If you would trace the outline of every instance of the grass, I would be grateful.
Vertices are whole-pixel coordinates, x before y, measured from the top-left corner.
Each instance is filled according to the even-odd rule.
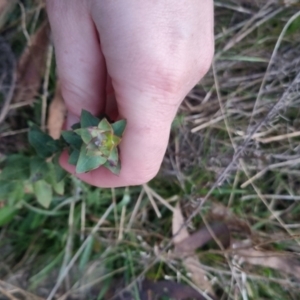
[[[13,207],[13,213],[0,230],[0,295],[13,295],[11,286],[21,288],[30,300],[28,292],[48,300],[51,294],[61,299],[109,299],[120,296],[123,289],[131,289],[133,298],[137,299],[140,278],[193,283],[181,259],[172,257],[172,209],[179,200],[183,214],[189,219],[189,232],[196,231],[207,222],[222,221],[230,228],[233,245],[247,242],[248,248],[263,252],[264,261],[247,257],[230,248],[224,251],[209,244],[196,252],[202,267],[220,299],[297,299],[300,292],[299,275],[292,271],[299,266],[299,212],[299,92],[299,27],[300,17],[296,17],[299,2],[289,6],[282,3],[240,0],[232,1],[215,1],[215,30],[216,52],[212,69],[186,98],[173,124],[168,150],[159,175],[146,186],[114,189],[95,189],[71,177],[66,178],[62,196],[55,192],[48,210],[37,204],[35,193],[25,193],[20,196],[0,199],[0,208]],[[56,82],[54,59],[48,75],[43,73],[44,80],[33,103],[11,110],[0,127],[1,144],[0,155],[3,159],[15,152],[31,155],[26,136],[27,120],[40,124],[42,111],[54,95]],[[16,57],[21,54],[26,44],[25,23],[29,36],[33,35],[45,19],[44,9],[40,1],[26,1],[22,10],[17,4],[5,15],[1,15],[0,32],[9,43]],[[269,112],[279,100],[279,104],[268,117]],[[269,257],[278,259],[268,264]],[[45,98],[45,88],[50,97]],[[50,79],[46,86],[45,76]],[[240,155],[235,154],[242,148]],[[63,274],[63,280],[57,280]]]

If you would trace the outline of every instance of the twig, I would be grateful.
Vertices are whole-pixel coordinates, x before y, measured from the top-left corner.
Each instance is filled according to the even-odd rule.
[[[133,222],[135,218],[140,205],[143,198],[145,192],[143,188],[140,193],[134,208],[129,221],[128,223],[127,230],[131,229],[132,225]]]
[[[0,138],[4,137],[11,136],[19,134],[28,132],[29,130],[30,129],[27,128],[23,129],[12,131],[5,132],[0,134]]]
[[[42,102],[41,119],[41,127],[44,131],[46,128],[46,116],[47,106],[48,90],[50,75],[52,58],[53,56],[53,47],[51,43],[48,48],[47,58],[45,75],[44,79],[43,88]]]
[[[119,232],[118,237],[118,241],[121,241],[123,238],[124,226],[125,220],[126,210],[126,206],[125,204],[122,208],[120,221]]]
[[[144,183],[143,187],[147,195],[154,210],[158,218],[161,218],[161,214],[152,195],[147,185],[145,184]]]
[[[284,195],[266,194],[262,194],[262,196],[266,199],[284,200],[291,201],[300,201],[300,196],[292,195]],[[257,194],[252,194],[254,195],[248,195],[242,196],[241,200],[244,201],[254,199],[258,197]]]
[[[290,160],[270,165],[265,168],[261,171],[257,173],[257,174],[250,178],[240,186],[243,188],[244,188],[248,186],[248,185],[252,183],[259,178],[264,175],[267,171],[289,165],[295,165],[300,163],[300,158],[296,158],[298,159]]]
[[[172,206],[164,199],[152,189],[146,184],[145,185],[148,190],[153,196],[154,197],[159,201],[166,207],[171,211],[174,213],[175,210],[173,206]]]
[[[268,143],[276,141],[280,141],[286,139],[292,138],[300,136],[300,131],[296,131],[296,132],[289,133],[275,136],[266,138],[256,138],[257,141],[265,144]]]
[[[211,125],[219,122],[223,120],[224,118],[224,116],[220,116],[215,118],[211,120],[209,120],[209,121],[198,126],[192,129],[191,132],[194,133],[203,129],[210,126]]]
[[[22,2],[18,1],[18,4],[21,10],[21,17],[22,15],[21,22],[22,30],[25,37],[27,41],[27,45],[30,46],[31,46],[31,39],[26,27],[26,12],[24,6]]]
[[[242,40],[253,31],[261,25],[278,14],[284,10],[284,8],[278,8],[278,9],[274,11],[256,23],[254,25],[244,32],[237,37],[230,41],[229,42],[224,48],[224,51],[227,51],[233,47],[234,45]]]
[[[274,212],[256,185],[252,182],[250,183],[260,199],[269,211],[274,218],[281,226],[290,236],[292,238],[293,238],[293,234],[285,224],[282,220],[279,215]],[[243,161],[241,159],[241,165],[246,176],[249,177],[248,171]],[[300,245],[300,241],[297,240],[297,239],[293,239],[299,244],[297,245]]]
[[[7,297],[11,300],[19,300],[16,298],[8,292],[4,290],[4,289],[0,287],[0,291],[3,295]]]
[[[262,96],[263,90],[265,86],[267,78],[267,74],[269,73],[271,66],[273,63],[276,55],[283,39],[284,35],[285,35],[287,30],[293,21],[299,17],[300,15],[300,11],[299,11],[291,17],[285,25],[280,34],[278,38],[272,53],[268,66],[259,89],[258,93],[257,98],[254,105],[253,110],[252,116],[249,123],[250,124],[252,123],[252,119],[259,102],[260,102]]]

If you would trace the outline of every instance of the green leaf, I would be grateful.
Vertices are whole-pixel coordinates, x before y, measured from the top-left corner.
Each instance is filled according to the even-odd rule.
[[[33,182],[35,182],[41,179],[45,178],[45,177],[49,171],[49,168],[47,162],[43,159],[38,157],[34,157],[30,159],[30,180]]]
[[[92,126],[98,126],[98,125],[100,121],[97,117],[94,116],[89,112],[85,110],[82,110],[81,115],[80,121],[81,127],[82,128],[84,128]]]
[[[93,138],[90,131],[88,130],[90,129],[84,128],[79,128],[81,129],[76,129],[75,132],[78,136],[79,135],[85,144],[88,144],[92,139]]]
[[[55,192],[60,195],[64,195],[65,189],[65,180],[60,180],[62,181],[56,182],[57,181],[53,182],[52,186]]]
[[[13,207],[10,207],[6,206],[0,209],[0,226],[2,226],[6,224],[11,221],[16,214],[17,213],[17,209]]]
[[[123,134],[127,124],[127,121],[123,119],[124,120],[120,120],[112,124],[112,127],[115,135],[121,137],[122,137]]]
[[[78,161],[80,153],[80,151],[76,149],[73,149],[71,153],[68,160],[68,163],[72,165],[76,165]]]
[[[100,122],[98,126],[98,128],[104,131],[112,131],[112,127],[111,125],[106,118],[103,118]]]
[[[65,141],[69,144],[74,148],[78,150],[80,150],[82,143],[83,143],[81,137],[79,135],[72,131],[62,131],[62,133],[61,133]]]
[[[46,146],[47,146],[52,153],[56,153],[61,151],[63,150],[65,146],[62,140],[58,139],[59,140],[53,140],[48,142]]]
[[[120,162],[117,148],[114,148],[111,153],[107,161],[103,166],[110,170],[113,173],[117,175],[120,173],[121,168],[121,164]]]
[[[5,180],[25,180],[29,178],[30,174],[29,169],[30,169],[29,164],[29,158],[25,156],[21,155],[10,155],[5,162],[5,166],[0,175],[0,179]]]
[[[108,163],[110,163],[110,165],[115,166],[118,164],[119,158],[118,150],[117,148],[113,148],[108,158]]]
[[[7,203],[11,206],[13,206],[22,200],[23,200],[25,192],[25,188],[23,182],[24,181],[14,181],[13,184],[13,189],[9,194],[7,197]]]
[[[63,180],[57,181],[57,178],[55,170],[55,164],[51,163],[49,163],[49,170],[48,175],[46,179],[46,180],[52,187],[57,194],[62,195],[64,194],[65,181]]]
[[[103,166],[111,171],[113,174],[118,175],[119,175],[121,168],[121,163],[122,162],[118,161],[117,165],[112,165],[107,161]]]
[[[50,185],[44,180],[40,180],[38,181],[33,183],[33,187],[35,195],[39,204],[45,208],[49,208],[50,205],[52,200],[52,189]]]
[[[59,161],[59,156],[60,156],[59,154],[55,156],[52,161],[55,174],[55,178],[57,183],[58,183],[64,179],[67,175],[68,173],[60,166]]]
[[[90,260],[93,248],[94,243],[94,239],[91,235],[91,237],[88,242],[83,252],[79,261],[79,270],[81,271],[85,270],[87,264]]]
[[[13,192],[15,186],[15,182],[11,181],[0,180],[0,200],[2,200],[8,197],[9,194]]]
[[[18,202],[23,199],[24,193],[24,182],[23,180],[20,180],[16,181],[0,181],[0,200],[7,200],[7,203],[11,206],[12,206]]]
[[[28,138],[29,142],[31,145],[35,150],[40,157],[45,158],[49,157],[54,154],[53,147],[49,147],[45,146],[49,143],[53,143],[54,139],[47,134],[42,131],[41,130],[38,126],[34,125],[32,125],[30,130],[28,134]]]
[[[74,124],[70,127],[74,130],[79,129],[81,126],[80,122]]]
[[[76,167],[76,173],[83,173],[96,169],[100,166],[104,164],[107,160],[107,158],[100,156],[87,156],[86,152],[85,145],[82,145],[78,161]]]

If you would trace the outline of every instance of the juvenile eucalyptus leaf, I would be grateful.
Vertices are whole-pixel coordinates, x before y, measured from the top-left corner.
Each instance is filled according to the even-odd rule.
[[[108,122],[106,118],[103,118],[98,125],[98,128],[104,131],[112,131],[112,127],[110,123]]]
[[[68,163],[72,165],[76,165],[79,158],[80,152],[80,151],[76,149],[73,149],[71,153],[68,160]]]
[[[74,130],[81,128],[81,126],[80,122],[74,124],[70,127]]]
[[[64,140],[74,148],[78,150],[80,150],[82,143],[83,143],[81,137],[79,135],[72,131],[62,131],[62,133],[61,133]]]
[[[35,182],[46,177],[47,173],[49,172],[49,168],[47,163],[44,159],[37,157],[32,157],[30,160],[30,181]]]
[[[55,165],[52,163],[50,163],[49,166],[49,171],[47,175],[48,175],[46,179],[46,180],[52,187],[57,194],[62,195],[64,194],[64,188],[65,184],[64,180],[57,181],[57,178],[55,170]]]
[[[45,146],[49,143],[53,143],[54,139],[47,134],[40,130],[40,128],[35,125],[32,125],[30,130],[28,134],[28,138],[29,142],[31,145],[35,150],[40,157],[45,158],[50,157],[55,151],[49,147]]]
[[[113,173],[117,175],[120,173],[121,165],[119,158],[118,152],[117,148],[114,148],[111,153],[107,161],[103,166],[110,170]]]
[[[60,140],[52,140],[48,142],[47,143],[46,147],[50,148],[49,149],[52,153],[53,154],[63,150],[64,146],[64,143]]]
[[[125,130],[127,122],[126,120],[120,120],[116,122],[111,125],[113,129],[115,135],[119,137],[123,137],[122,136]]]
[[[113,148],[111,152],[107,162],[112,166],[116,166],[118,161],[119,161],[118,149],[117,148]]]
[[[107,158],[100,156],[89,156],[86,154],[86,150],[84,144],[81,149],[78,161],[76,167],[76,173],[83,173],[96,169],[100,166],[104,164],[107,160]]]
[[[77,129],[76,128],[75,133],[80,136],[84,143],[87,144],[91,141],[93,137],[90,130],[87,128],[79,128],[81,129]]]
[[[85,110],[82,110],[80,120],[81,128],[84,128],[92,126],[97,126],[99,124],[100,120],[96,117],[94,116],[89,112]]]
[[[56,141],[42,131],[35,125],[31,125],[31,130],[29,134],[29,138],[30,142],[37,152],[40,157],[44,159],[51,156],[55,153],[59,155],[66,146],[70,154],[68,162],[73,165],[76,165],[76,173],[82,173],[87,172],[95,169],[103,165],[117,175],[120,171],[121,166],[118,155],[118,146],[121,141],[122,135],[125,129],[126,123],[124,119],[111,124],[107,118],[103,116],[101,120],[87,111],[83,110],[81,114],[80,122],[73,125],[71,130],[62,132],[62,137]],[[56,171],[58,180],[57,183],[63,179],[64,173],[58,164],[58,159],[53,163],[58,166]],[[38,181],[44,178],[39,171],[31,172],[31,181]]]
[[[36,197],[39,204],[45,208],[49,208],[50,205],[52,200],[52,189],[50,185],[44,180],[40,180],[33,183],[33,189]]]
[[[117,165],[111,164],[111,163],[107,161],[103,166],[110,170],[110,171],[116,175],[119,175],[121,168],[121,164],[119,160],[117,163]]]

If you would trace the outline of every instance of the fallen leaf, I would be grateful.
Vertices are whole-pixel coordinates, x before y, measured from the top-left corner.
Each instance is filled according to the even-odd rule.
[[[202,268],[196,255],[193,253],[195,249],[193,251],[189,251],[190,255],[186,257],[186,253],[180,251],[176,248],[180,244],[185,243],[186,240],[190,238],[190,236],[187,230],[186,226],[184,226],[184,220],[179,203],[177,203],[175,209],[173,213],[172,224],[172,232],[174,237],[173,239],[175,247],[175,252],[179,257],[182,256],[183,264],[187,270],[187,271],[191,273],[191,277],[196,286],[203,291],[208,294],[213,298],[215,294],[214,293],[211,283],[207,280],[206,272]]]
[[[173,213],[172,225],[173,241],[175,246],[176,246],[181,242],[190,236],[187,229],[186,226],[182,226],[184,225],[184,220],[179,203],[177,203],[175,209]]]
[[[65,118],[66,112],[66,108],[61,92],[61,88],[59,82],[57,82],[56,90],[55,95],[51,103],[50,103],[48,116],[47,125],[49,135],[54,139],[58,139],[60,137]]]
[[[25,50],[19,60],[17,71],[17,89],[14,97],[13,102],[29,101],[34,99],[38,92],[44,73],[46,65],[46,60],[47,50],[50,41],[49,36],[49,27],[48,22],[45,22],[39,29],[31,38],[30,44]]]
[[[275,251],[259,251],[252,248],[247,248],[245,249],[243,243],[237,243],[233,246],[235,246],[234,254],[237,255],[240,260],[247,263],[264,267],[268,267],[294,276],[300,280],[300,262],[297,260],[289,257],[283,256],[283,254],[278,255]],[[242,247],[242,249],[236,249],[236,247]]]
[[[208,228],[204,227],[199,230],[180,242],[176,246],[176,251],[182,253],[191,253],[195,251],[197,249],[202,247],[209,242],[213,240],[214,240],[214,238],[211,234]],[[230,233],[228,227],[223,223],[215,223],[217,224],[213,224],[209,225],[211,230],[221,243],[224,248],[225,248],[229,247],[230,243]]]

